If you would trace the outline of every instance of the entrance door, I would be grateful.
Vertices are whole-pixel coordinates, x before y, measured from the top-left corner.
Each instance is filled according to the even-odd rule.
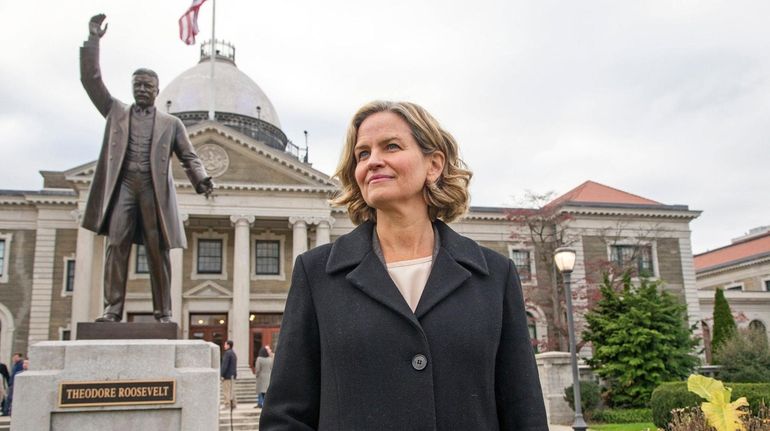
[[[283,315],[280,313],[250,313],[249,319],[250,325],[249,365],[253,371],[256,358],[262,346],[269,346],[275,353],[281,323]]]
[[[220,350],[220,358],[224,350],[223,347],[227,337],[227,318],[226,314],[190,314],[190,320],[189,339],[194,339],[208,341],[218,345]]]
[[[264,346],[270,346],[270,347],[274,353],[277,343],[280,329],[277,325],[273,327],[254,327],[250,328],[250,337],[251,341],[250,352],[250,360],[249,365],[253,370],[255,361],[261,347]]]

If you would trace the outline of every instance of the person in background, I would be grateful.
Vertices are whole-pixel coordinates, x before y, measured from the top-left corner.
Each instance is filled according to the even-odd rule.
[[[232,350],[233,344],[233,340],[227,340],[224,345],[224,353],[222,358],[221,369],[220,373],[222,382],[222,389],[224,397],[224,407],[227,409],[233,409],[237,407],[237,401],[234,392],[234,381],[237,376],[237,357],[234,351]]]
[[[12,415],[12,406],[13,396],[14,380],[15,376],[23,371],[23,357],[24,357],[22,353],[16,352],[12,357],[12,368],[9,380],[9,383],[7,399],[7,414],[8,416]]]
[[[10,376],[8,368],[5,363],[0,363],[0,376],[2,376],[2,380],[0,382],[1,402],[1,406],[2,416],[7,416],[7,397],[9,381]]]
[[[269,346],[262,346],[259,351],[258,356],[255,362],[255,366],[257,398],[257,403],[256,408],[263,408],[265,395],[268,389],[273,365],[273,358],[269,351]]]
[[[456,141],[425,109],[411,102],[375,102],[365,105],[352,118],[336,174],[341,190],[331,205],[345,206],[356,228],[333,243],[314,248],[296,258],[270,384],[260,419],[259,431],[336,429],[353,430],[473,430],[548,431],[548,424],[533,351],[531,347],[520,280],[512,260],[457,233],[446,225],[464,215],[469,205],[468,183],[472,175],[460,158]]]

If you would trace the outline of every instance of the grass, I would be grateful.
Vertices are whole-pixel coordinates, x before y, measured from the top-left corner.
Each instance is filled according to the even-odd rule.
[[[657,429],[653,423],[630,423],[626,424],[609,424],[593,425],[589,426],[589,431],[656,431]]]

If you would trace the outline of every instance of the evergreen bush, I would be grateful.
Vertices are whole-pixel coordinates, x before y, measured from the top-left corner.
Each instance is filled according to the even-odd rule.
[[[601,402],[601,389],[598,383],[592,380],[580,380],[581,405],[582,411],[588,416],[590,417],[593,411],[598,407]],[[569,385],[565,390],[565,400],[574,412],[574,396],[573,385]]]
[[[686,323],[686,306],[661,289],[661,282],[642,278],[636,286],[629,272],[625,272],[616,286],[605,273],[600,289],[602,296],[593,310],[586,314],[588,326],[583,333],[583,340],[593,342],[593,358],[588,361],[603,379],[606,386],[605,399],[611,407],[647,407],[653,390],[663,381],[685,378],[699,361],[691,352],[697,342],[691,336],[691,330]]]
[[[759,383],[770,382],[770,351],[765,330],[748,329],[739,331],[723,343],[715,356],[715,361],[721,364],[720,379],[731,382]]]
[[[603,409],[595,410],[592,415],[592,420],[596,422],[605,423],[623,424],[624,423],[647,423],[652,422],[652,416],[651,409],[647,408],[627,409],[611,409]]]
[[[736,332],[736,324],[733,317],[728,303],[721,288],[716,289],[713,314],[713,335],[711,344],[714,355],[717,354],[722,344]]]

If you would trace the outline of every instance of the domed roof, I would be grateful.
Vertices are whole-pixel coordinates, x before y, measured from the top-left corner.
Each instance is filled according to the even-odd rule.
[[[279,118],[271,102],[259,86],[249,77],[238,69],[234,61],[234,48],[230,45],[222,45],[218,43],[214,74],[215,90],[215,111],[236,114],[259,119],[280,128]],[[211,57],[208,53],[211,45],[203,43],[201,53],[201,59],[198,64],[179,75],[162,90],[156,99],[156,107],[173,114],[196,111],[208,112],[210,108],[210,91]]]

